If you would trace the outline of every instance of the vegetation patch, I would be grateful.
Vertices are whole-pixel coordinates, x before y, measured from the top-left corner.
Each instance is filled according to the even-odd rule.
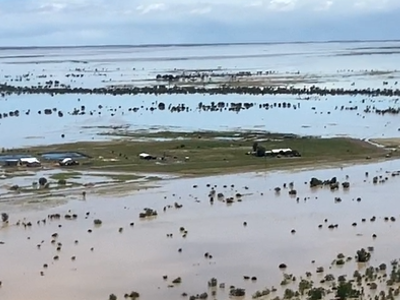
[[[67,181],[71,179],[77,179],[81,178],[82,174],[83,173],[77,172],[61,172],[59,173],[53,174],[49,177],[52,179],[58,181],[63,180]]]
[[[157,135],[174,136],[178,133],[165,132],[166,133],[148,134],[143,133],[139,135],[145,140],[140,142],[131,137],[107,142],[84,142],[38,147],[30,149],[30,153],[40,153],[52,151],[79,152],[85,153],[89,158],[83,160],[79,166],[74,166],[74,172],[57,174],[51,178],[56,179],[67,179],[79,175],[81,171],[85,170],[158,173],[175,173],[187,175],[206,175],[270,169],[291,168],[333,163],[337,162],[343,163],[369,159],[379,159],[388,156],[398,156],[398,152],[392,152],[381,147],[377,147],[365,141],[347,138],[335,138],[327,139],[263,133],[223,133],[219,132],[191,133],[179,133],[183,139],[173,139],[158,141],[145,139]],[[294,149],[300,153],[301,157],[258,157],[246,154],[251,153],[255,142],[266,150],[279,149]],[[235,135],[235,139],[218,139],[214,137],[223,135]],[[119,176],[119,180],[130,180],[123,175]],[[20,149],[8,151],[20,152]]]

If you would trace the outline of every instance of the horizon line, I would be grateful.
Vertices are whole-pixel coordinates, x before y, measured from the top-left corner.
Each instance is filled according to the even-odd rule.
[[[72,49],[77,48],[119,48],[123,47],[128,48],[164,47],[195,47],[218,46],[229,46],[252,45],[276,45],[299,44],[319,44],[342,43],[361,43],[368,42],[372,43],[383,42],[400,42],[400,39],[385,39],[359,40],[356,39],[352,40],[341,40],[311,41],[296,41],[290,42],[286,41],[268,42],[236,42],[228,43],[230,42],[214,43],[182,43],[160,44],[155,43],[141,44],[109,44],[87,45],[81,45],[50,46],[52,45],[44,46],[0,46],[0,50],[32,49],[57,49],[68,48]]]

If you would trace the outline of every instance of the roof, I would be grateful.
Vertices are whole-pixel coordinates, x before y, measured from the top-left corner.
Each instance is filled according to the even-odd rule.
[[[144,158],[151,156],[150,155],[146,153],[141,153],[140,155],[139,153],[139,157]]]
[[[268,153],[272,153],[276,154],[274,153],[287,152],[292,152],[292,149],[288,148],[285,148],[281,149],[273,149],[265,152]]]
[[[36,158],[32,157],[30,158],[22,158],[19,160],[23,163],[40,163],[40,161]]]

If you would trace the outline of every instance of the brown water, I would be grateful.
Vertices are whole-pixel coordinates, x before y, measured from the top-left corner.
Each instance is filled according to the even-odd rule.
[[[375,246],[370,264],[377,265],[399,257],[396,235],[400,228],[400,206],[398,188],[400,179],[384,172],[400,170],[400,160],[384,163],[316,171],[241,174],[197,179],[185,179],[165,181],[160,188],[139,191],[127,196],[101,196],[89,193],[84,201],[79,197],[55,208],[45,208],[39,204],[27,206],[0,203],[0,211],[10,212],[10,225],[0,229],[0,238],[5,244],[0,246],[0,300],[26,299],[59,300],[81,299],[90,300],[107,299],[112,292],[123,300],[123,295],[134,290],[141,294],[141,299],[179,299],[184,291],[190,295],[208,291],[207,281],[213,277],[226,284],[226,289],[217,289],[216,299],[227,299],[230,284],[246,289],[248,300],[257,289],[274,285],[278,288],[283,275],[277,266],[284,261],[288,266],[286,272],[300,277],[307,271],[315,272],[317,266],[324,266],[326,273],[340,275],[353,272],[357,268],[365,268],[352,261],[341,267],[328,267],[339,252],[352,257],[360,247]],[[350,190],[333,192],[326,188],[311,190],[305,183],[313,176],[325,179],[337,176],[340,181],[345,180],[347,174],[351,183]],[[231,197],[238,191],[243,194],[243,201],[228,205],[217,200],[213,205],[209,204],[207,183],[217,186],[216,191]],[[37,225],[35,221],[46,218],[51,212],[64,214],[70,211],[79,215],[77,220],[48,221],[46,225]],[[286,188],[277,196],[273,188],[294,181],[300,201],[289,195]],[[146,207],[157,209],[159,213],[157,218],[150,220],[139,220],[138,215]],[[55,246],[50,243],[52,233],[59,233],[57,241],[62,243],[62,250],[58,253]],[[33,223],[32,229],[11,225],[24,218]],[[372,178],[376,174],[390,177],[385,183],[373,185]],[[163,207],[176,201],[183,204],[183,208],[163,211]],[[168,285],[176,277],[182,277],[182,284],[168,289]],[[243,275],[257,276],[257,282],[243,281]],[[93,221],[96,217],[104,221],[100,227],[94,228]],[[184,239],[179,231],[181,225],[189,231]],[[326,227],[330,224],[340,224],[337,229],[331,230]],[[385,216],[399,219],[395,222],[382,220]],[[204,257],[206,251],[213,255],[212,260]],[[334,197],[341,197],[342,203],[335,203]],[[373,216],[378,217],[374,223],[368,220]],[[173,238],[167,238],[166,233],[174,233]],[[85,220],[85,212],[90,212],[90,216]],[[58,262],[51,259],[59,254]],[[372,239],[373,232],[378,235],[377,239]],[[361,218],[366,218],[367,222],[361,224]],[[162,275],[168,275],[168,280],[164,281]],[[36,246],[43,241],[40,251]],[[45,263],[49,265],[48,269],[42,269]],[[318,224],[323,224],[323,229],[318,229]],[[248,223],[247,227],[242,226],[244,221]],[[134,228],[128,225],[135,221]],[[117,232],[123,226],[123,233]],[[80,240],[76,246],[73,240]],[[76,262],[70,259],[76,255]],[[361,196],[362,202],[355,201]]]

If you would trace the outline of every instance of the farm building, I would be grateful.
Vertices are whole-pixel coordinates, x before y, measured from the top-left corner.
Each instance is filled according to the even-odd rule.
[[[157,158],[149,154],[145,153],[141,153],[140,155],[139,153],[139,158],[141,159],[148,160],[152,160],[157,159]]]
[[[17,159],[8,159],[4,161],[3,162],[3,166],[6,167],[17,167],[19,164],[19,160]]]
[[[37,158],[31,157],[27,158],[20,158],[19,162],[21,163],[19,164],[29,167],[41,167],[41,163],[40,162]]]
[[[274,149],[265,151],[265,156],[268,157],[284,156],[289,157],[299,157],[301,156],[299,152],[297,150],[293,150],[289,148],[284,148],[282,149]]]

